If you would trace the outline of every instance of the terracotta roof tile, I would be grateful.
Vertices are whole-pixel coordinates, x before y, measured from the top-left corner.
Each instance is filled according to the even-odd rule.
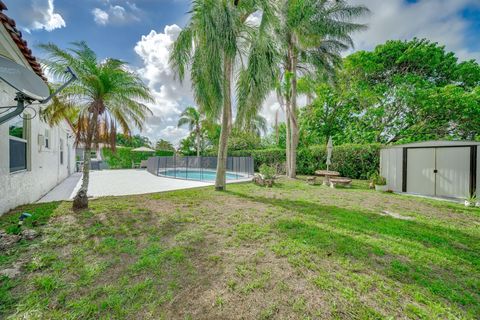
[[[15,43],[36,74],[38,75],[46,82],[47,80],[44,75],[40,64],[37,60],[32,54],[32,51],[28,47],[27,42],[22,38],[22,34],[16,27],[16,22],[2,12],[8,9],[5,4],[0,0],[0,21],[4,26],[9,33],[12,39]]]

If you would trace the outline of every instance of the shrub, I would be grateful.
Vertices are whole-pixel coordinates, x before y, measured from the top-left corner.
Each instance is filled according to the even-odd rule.
[[[346,145],[335,146],[333,150],[332,159],[332,164],[328,169],[339,171],[342,176],[358,179],[367,179],[374,173],[378,171],[381,144],[365,144],[361,145],[353,144],[344,144]],[[314,146],[299,148],[297,155],[297,174],[312,175],[315,170],[326,169],[326,163],[327,153],[326,146],[322,145],[314,145]],[[255,171],[259,171],[259,166],[264,163],[271,166],[278,166],[285,163],[286,159],[285,149],[275,148],[272,149],[229,151],[229,156],[253,156],[255,165]],[[211,156],[216,156],[216,154],[211,154]]]
[[[383,186],[387,184],[386,178],[382,176],[378,173],[373,173],[375,174],[371,175],[371,179],[374,185]]]
[[[146,160],[151,157],[156,156],[173,156],[174,152],[165,150],[157,150],[154,154],[150,152],[133,152],[131,148],[123,147],[121,148],[117,148],[115,152],[114,152],[108,148],[102,148],[102,154],[103,158],[111,169],[121,169],[132,168],[132,163],[139,163],[143,160]]]
[[[259,167],[259,171],[261,175],[262,175],[264,179],[274,179],[276,174],[276,169],[272,166],[270,166],[264,163]]]

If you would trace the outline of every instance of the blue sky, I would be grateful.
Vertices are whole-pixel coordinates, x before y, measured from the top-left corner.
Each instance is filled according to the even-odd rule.
[[[143,133],[153,141],[163,137],[175,143],[189,132],[184,128],[177,128],[176,124],[180,112],[188,105],[193,103],[189,82],[180,84],[174,79],[174,75],[168,64],[169,48],[188,19],[190,0],[2,0],[8,8],[7,14],[16,20],[18,25],[36,56],[42,57],[42,52],[35,47],[40,43],[53,42],[62,47],[66,47],[73,41],[85,40],[96,51],[100,58],[113,57],[125,60],[141,75],[154,94],[156,102],[150,106],[154,114],[146,123]],[[368,50],[389,39],[410,39],[414,37],[427,38],[445,45],[447,49],[455,52],[460,59],[480,59],[480,0],[350,0],[355,4],[364,4],[372,10],[372,15],[362,21],[369,25],[368,31],[353,35],[356,47],[348,52],[363,49]],[[262,113],[271,123],[279,106],[273,94],[266,100]]]

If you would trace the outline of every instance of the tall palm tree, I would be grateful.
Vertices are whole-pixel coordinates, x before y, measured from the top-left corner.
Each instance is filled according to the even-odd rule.
[[[184,110],[180,116],[177,126],[180,127],[188,124],[190,131],[195,133],[196,141],[197,157],[201,156],[200,155],[201,145],[201,137],[202,129],[201,125],[202,121],[200,112],[196,108],[189,106]]]
[[[221,118],[221,132],[219,142],[216,179],[215,184],[216,190],[224,190],[226,186],[226,174],[228,138],[231,132],[233,115],[232,102],[234,83],[233,79],[234,73],[238,74],[236,85],[237,107],[237,116],[247,117],[257,113],[272,85],[274,77],[275,53],[275,44],[271,40],[271,23],[275,17],[273,6],[274,0],[196,0],[192,2],[191,18],[187,25],[182,31],[174,44],[170,59],[171,64],[178,74],[181,81],[189,68],[196,102],[202,107],[202,113],[206,113],[209,118]],[[258,12],[262,13],[258,24],[252,23],[249,17]]]
[[[297,77],[301,74],[324,72],[333,72],[335,66],[341,62],[340,52],[354,45],[350,34],[356,31],[366,29],[365,25],[353,22],[353,20],[369,12],[368,8],[361,6],[352,6],[343,0],[279,0],[280,24],[276,31],[278,41],[282,46],[283,61],[280,68],[284,71],[280,81],[287,119],[287,175],[292,178],[296,178],[296,155],[299,139],[297,95]]]
[[[107,142],[114,149],[117,123],[125,134],[129,134],[132,125],[141,129],[147,114],[152,112],[141,102],[153,102],[153,98],[148,88],[137,75],[129,71],[123,61],[111,58],[100,61],[94,51],[89,48],[85,42],[75,42],[70,49],[64,50],[51,43],[41,45],[48,55],[44,62],[48,71],[59,80],[64,80],[65,76],[64,70],[68,66],[72,67],[77,74],[78,80],[64,90],[59,97],[60,103],[58,108],[75,108],[78,114],[75,123],[76,144],[81,143],[85,146],[84,151],[83,177],[82,184],[73,202],[74,209],[82,209],[88,207],[87,193],[88,189],[91,153],[92,146],[98,146],[98,142]]]

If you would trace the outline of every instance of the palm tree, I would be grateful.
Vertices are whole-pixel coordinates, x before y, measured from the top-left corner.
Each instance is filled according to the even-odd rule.
[[[59,98],[59,108],[64,108],[64,112],[69,108],[74,108],[78,114],[74,125],[77,144],[81,143],[85,145],[84,153],[83,176],[82,184],[73,202],[73,209],[83,209],[88,207],[87,191],[88,191],[91,152],[92,146],[97,146],[101,142],[107,143],[114,149],[115,143],[117,123],[125,134],[130,134],[131,124],[141,129],[147,114],[151,113],[147,106],[140,102],[153,102],[153,98],[149,90],[136,74],[129,71],[123,61],[111,58],[99,61],[94,51],[89,48],[85,42],[77,42],[72,44],[72,48],[64,50],[53,44],[45,44],[40,47],[47,52],[48,57],[44,62],[48,71],[59,80],[64,80],[65,76],[64,71],[67,66],[73,67],[79,79],[63,91]],[[55,110],[50,112],[55,115]]]
[[[298,110],[297,103],[297,78],[300,73],[304,74],[322,72],[333,72],[335,66],[341,62],[340,52],[352,46],[353,42],[350,36],[352,32],[365,29],[365,25],[352,22],[356,18],[368,13],[368,8],[361,6],[352,6],[341,0],[280,0],[280,24],[276,31],[278,41],[282,46],[283,61],[280,67],[283,72],[280,81],[280,89],[286,113],[287,123],[287,175],[292,178],[296,178],[296,155],[299,139],[299,131],[297,119]]]
[[[180,127],[188,124],[190,131],[195,133],[196,141],[197,157],[201,156],[200,155],[201,147],[201,137],[202,129],[201,125],[202,121],[200,112],[194,107],[190,106],[185,109],[180,116],[177,126]]]
[[[247,131],[251,132],[259,136],[266,133],[267,131],[267,122],[266,118],[260,115],[256,115],[249,123],[247,127]]]
[[[271,40],[271,23],[275,17],[274,11],[273,0],[196,0],[192,2],[191,18],[187,25],[182,31],[174,44],[170,59],[171,64],[178,74],[181,81],[189,68],[196,102],[202,107],[201,112],[206,114],[210,118],[221,118],[221,132],[219,142],[216,179],[215,186],[216,190],[225,190],[226,184],[227,147],[232,127],[232,100],[233,76],[235,72],[239,76],[236,84],[237,108],[237,117],[248,117],[257,113],[272,86],[276,62],[274,58],[275,44]],[[252,23],[249,17],[261,11],[260,23],[256,24]]]
[[[156,143],[155,145],[155,149],[158,150],[171,151],[175,151],[175,148],[172,143],[168,141],[163,139],[159,139]]]

